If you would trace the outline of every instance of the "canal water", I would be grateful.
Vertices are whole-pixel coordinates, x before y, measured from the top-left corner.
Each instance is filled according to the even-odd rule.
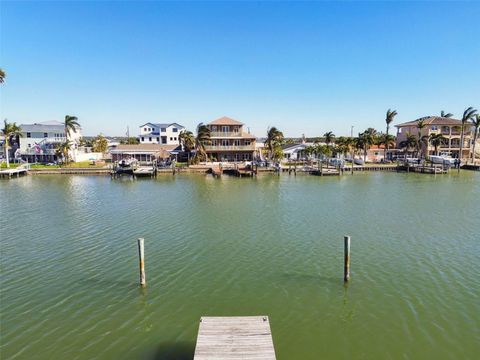
[[[31,176],[0,182],[1,216],[1,359],[192,359],[200,316],[269,315],[277,359],[475,359],[480,352],[480,174],[471,172],[441,176],[414,174],[376,173],[337,177],[265,175],[249,179],[195,175],[161,176],[154,180],[112,179],[101,176]],[[137,237],[145,237],[147,289],[138,288]],[[343,285],[343,235],[351,235],[351,283]]]

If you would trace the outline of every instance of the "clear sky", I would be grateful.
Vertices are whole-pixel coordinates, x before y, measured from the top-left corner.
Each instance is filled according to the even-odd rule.
[[[480,107],[480,2],[165,2],[16,2],[0,1],[1,54],[0,65],[7,73],[7,82],[1,87],[0,118],[21,123],[62,120],[65,114],[77,115],[86,135],[124,135],[128,124],[133,135],[144,122],[177,122],[193,130],[199,122],[207,122],[225,115],[243,121],[256,136],[264,136],[269,126],[277,126],[288,136],[318,136],[332,129],[338,135],[348,135],[353,124],[356,133],[370,126],[383,130],[386,109],[391,108],[398,110],[397,123],[446,110],[459,117],[467,106]]]

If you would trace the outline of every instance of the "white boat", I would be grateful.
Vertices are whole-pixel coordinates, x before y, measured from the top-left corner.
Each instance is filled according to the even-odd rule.
[[[355,164],[358,165],[364,165],[364,163],[365,163],[363,159],[359,158],[355,158],[354,161]]]
[[[456,159],[448,155],[432,155],[431,154],[430,159],[431,162],[436,164],[455,165],[455,161]]]

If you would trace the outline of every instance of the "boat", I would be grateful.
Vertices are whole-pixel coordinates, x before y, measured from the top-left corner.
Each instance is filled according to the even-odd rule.
[[[430,157],[430,161],[433,163],[437,164],[450,165],[455,165],[455,161],[456,159],[448,155],[431,155]]]
[[[364,163],[365,163],[363,159],[359,158],[356,158],[353,160],[356,165],[364,165]]]

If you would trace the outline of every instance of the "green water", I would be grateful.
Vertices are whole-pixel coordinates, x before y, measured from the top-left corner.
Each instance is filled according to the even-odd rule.
[[[0,181],[1,219],[1,359],[192,359],[200,316],[206,315],[269,315],[277,359],[475,359],[480,351],[480,173],[466,172],[442,176],[391,173],[359,174],[343,177],[283,176],[266,175],[253,179],[221,178],[199,175],[162,176],[155,180],[112,180],[108,177],[82,176],[33,176]],[[343,234],[352,235],[352,275],[348,288],[343,285]],[[145,237],[147,287],[143,292],[138,286],[137,237]]]

